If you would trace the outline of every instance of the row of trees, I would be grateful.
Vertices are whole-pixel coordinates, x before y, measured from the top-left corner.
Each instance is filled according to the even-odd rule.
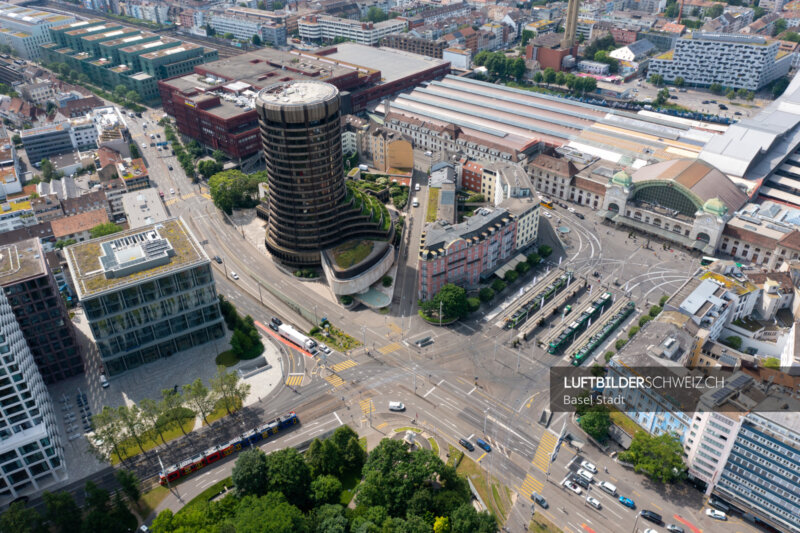
[[[236,490],[221,500],[188,506],[176,514],[168,510],[159,514],[152,526],[153,532],[210,531],[225,528],[238,531],[268,531],[272,533],[344,533],[348,531],[362,533],[449,533],[494,533],[498,527],[495,516],[484,512],[478,513],[470,503],[471,495],[467,482],[429,450],[410,451],[405,443],[399,440],[385,439],[367,455],[354,431],[347,426],[341,426],[326,440],[313,442],[304,457],[291,447],[266,455],[258,449],[242,452],[233,468],[232,479]],[[355,507],[348,505],[355,484]]]
[[[164,128],[165,136],[165,140],[170,143],[171,148],[188,178],[195,180],[195,157],[194,152],[199,151],[198,158],[202,153],[202,148],[197,141],[192,141],[197,145],[194,145],[190,142],[185,149],[170,123],[163,119],[159,123]],[[191,145],[193,152],[187,151]]]
[[[123,499],[123,494],[130,504],[137,504],[140,498],[139,482],[135,475],[125,470],[118,470],[115,475],[121,489],[112,498],[108,491],[99,487],[91,481],[87,482],[84,489],[86,500],[83,511],[76,503],[71,493],[65,492],[52,493],[44,492],[42,496],[44,503],[44,513],[40,514],[36,509],[26,507],[25,503],[19,502],[12,504],[0,517],[0,533],[114,533],[134,530],[138,523]]]
[[[266,170],[247,175],[238,170],[229,170],[214,174],[208,181],[210,192],[215,206],[230,215],[234,208],[245,208],[254,207],[257,203],[258,187],[259,183],[267,183],[268,177]]]
[[[97,225],[90,229],[90,238],[96,238],[104,236],[109,235],[122,231],[123,227],[111,222],[102,223]]]
[[[557,72],[549,66],[542,71],[537,71],[533,76],[534,83],[540,83],[544,82],[548,85],[554,84],[564,86],[571,91],[582,94],[594,91],[597,87],[597,81],[593,78],[589,76],[577,76],[571,73]]]
[[[233,333],[231,340],[231,349],[234,355],[239,359],[252,359],[263,353],[265,348],[261,340],[260,334],[256,328],[253,318],[249,315],[242,318],[236,310],[234,305],[229,302],[220,293],[219,298],[221,311],[227,326]]]
[[[210,381],[210,389],[206,387],[200,378],[180,389],[176,388],[163,389],[160,400],[144,399],[137,404],[125,405],[115,408],[104,406],[102,412],[93,416],[93,426],[96,436],[90,443],[96,454],[102,459],[110,462],[113,455],[121,462],[128,456],[127,451],[130,446],[144,454],[146,442],[156,442],[156,437],[160,438],[162,444],[166,444],[165,433],[177,427],[185,436],[187,423],[199,414],[208,425],[210,416],[218,407],[224,407],[229,414],[239,406],[250,392],[250,385],[242,382],[237,372],[225,372],[224,367],[218,367],[217,373]]]
[[[526,69],[525,61],[523,57],[511,58],[507,57],[503,52],[489,52],[484,50],[477,53],[472,62],[478,66],[485,66],[491,75],[495,76],[501,79],[514,78],[519,80],[524,76]]]

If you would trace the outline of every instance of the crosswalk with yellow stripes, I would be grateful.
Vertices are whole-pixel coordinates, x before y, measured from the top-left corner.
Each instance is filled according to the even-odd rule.
[[[359,364],[351,359],[348,360],[335,364],[332,368],[334,372],[340,372],[346,369],[351,368]]]
[[[390,353],[401,349],[403,345],[398,342],[394,342],[394,343],[389,344],[378,349],[378,350],[381,354],[386,355]]]
[[[335,375],[325,376],[325,380],[335,388],[344,385],[344,380],[342,380],[339,376]]]
[[[519,488],[519,492],[524,496],[530,500],[533,492],[541,493],[543,488],[543,483],[531,475],[527,474],[526,478],[522,485]]]
[[[170,206],[180,201],[186,200],[195,196],[197,196],[197,194],[193,192],[183,194],[183,195],[179,197],[173,197],[168,199],[164,201],[165,206]],[[209,197],[207,198],[212,199],[207,195],[203,195]]]
[[[373,403],[371,399],[360,400],[360,405],[362,412],[365,416],[369,416],[373,412],[375,411]]]
[[[546,474],[551,455],[558,441],[558,437],[547,429],[543,434],[536,451],[532,464]]]
[[[210,194],[206,193],[200,193],[202,194],[200,195],[209,200],[213,200],[212,196]]]
[[[398,325],[393,322],[389,322],[389,329],[393,332],[397,334],[402,334],[402,330]]]
[[[304,378],[304,374],[291,374],[287,377],[286,382],[286,386],[301,386]]]

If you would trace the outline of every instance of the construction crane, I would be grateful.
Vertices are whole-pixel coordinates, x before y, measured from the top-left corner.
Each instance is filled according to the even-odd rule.
[[[680,24],[681,22],[682,15],[682,11],[684,7],[684,1],[686,0],[680,0],[680,4],[679,11],[677,19],[677,23]]]

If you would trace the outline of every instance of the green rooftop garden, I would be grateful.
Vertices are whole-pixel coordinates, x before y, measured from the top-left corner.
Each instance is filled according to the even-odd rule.
[[[349,241],[333,249],[332,254],[337,267],[345,269],[357,264],[364,260],[371,252],[374,246],[373,241],[361,240]]]

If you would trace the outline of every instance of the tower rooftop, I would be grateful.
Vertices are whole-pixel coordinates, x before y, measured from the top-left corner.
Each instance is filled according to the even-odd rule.
[[[272,85],[259,92],[258,98],[263,102],[268,104],[287,105],[303,105],[322,102],[335,97],[339,90],[334,86],[330,84],[316,81],[293,80],[291,81]]]

